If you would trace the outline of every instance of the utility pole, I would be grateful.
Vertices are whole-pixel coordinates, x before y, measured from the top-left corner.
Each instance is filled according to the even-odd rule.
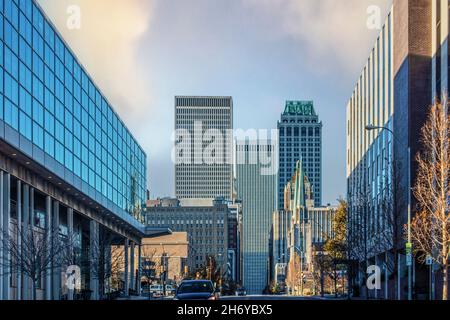
[[[412,300],[412,259],[413,259],[412,255],[411,222],[411,168],[410,164],[411,158],[411,150],[409,146],[408,151],[408,214],[407,218],[408,226],[408,242],[407,247],[409,251],[409,252],[406,253],[410,256],[407,256],[408,276],[408,300]]]
[[[209,260],[209,280],[212,281],[212,258],[210,255]]]
[[[304,292],[303,279],[303,250],[300,254],[300,294],[302,297]]]

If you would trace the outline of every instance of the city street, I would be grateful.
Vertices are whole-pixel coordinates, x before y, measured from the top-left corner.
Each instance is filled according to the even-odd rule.
[[[331,304],[346,305],[353,301],[429,302],[450,300],[450,0],[285,0],[279,1],[109,0],[0,0],[0,304],[4,301],[103,301],[140,301],[149,312],[161,307],[166,314],[182,305],[177,316],[235,315],[292,312],[278,305],[297,305],[296,301],[336,301]],[[334,308],[316,308],[315,312],[328,311],[338,315]],[[275,310],[256,310],[265,306]]]
[[[329,300],[336,299],[333,297],[326,297],[310,296],[302,297],[298,296],[276,295],[250,295],[248,296],[225,296],[220,298],[221,301],[251,301],[255,300],[257,301],[280,300],[293,300],[298,301],[315,300],[319,301],[320,300]]]
[[[306,296],[302,297],[298,296],[276,295],[249,295],[247,296],[221,296],[219,300],[222,301],[278,301],[282,300],[293,301],[311,301],[334,300],[345,300],[345,297],[335,298],[332,294],[324,297],[316,296]],[[125,298],[120,298],[117,300],[138,300],[142,301],[144,300],[148,300],[148,297],[141,296],[137,297],[135,296]],[[154,301],[161,300],[168,301],[173,300],[174,297],[169,296],[164,298],[154,298],[149,301]]]

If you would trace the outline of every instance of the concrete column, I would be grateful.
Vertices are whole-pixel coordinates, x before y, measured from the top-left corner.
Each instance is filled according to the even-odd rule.
[[[1,238],[8,239],[10,234],[9,223],[11,211],[10,200],[10,175],[5,172],[0,171],[0,226]],[[9,258],[9,253],[6,247],[6,241],[0,241],[0,258],[2,262],[0,265],[0,300],[9,300],[9,268],[8,264]]]
[[[70,245],[70,249],[71,261],[73,258],[73,209],[71,208],[70,207],[67,211],[68,234],[68,237]],[[73,300],[74,289],[68,289],[67,293],[68,297],[68,300]]]
[[[11,204],[10,198],[11,192],[11,176],[7,173],[3,173],[3,206],[2,204],[3,212],[3,230],[5,238],[7,239],[11,236],[10,231],[10,226]],[[10,253],[5,242],[2,243],[4,244],[3,257],[5,262],[3,268],[3,272],[2,276],[3,280],[3,300],[10,300],[10,276],[9,267]]]
[[[100,256],[102,249],[100,246],[99,237],[99,226],[97,222],[92,220],[90,223],[90,238],[91,250],[96,250],[92,256],[91,254],[91,259],[100,259]],[[90,290],[92,291],[91,296],[91,300],[99,300],[99,280],[98,274],[99,270],[91,270],[90,279]],[[98,267],[99,263],[97,261],[93,263],[93,267]]]
[[[413,299],[416,299],[415,294],[416,296],[416,262],[414,256],[412,260],[412,264],[413,262],[412,271],[412,291]]]
[[[34,217],[35,219],[35,204],[34,197],[35,191],[33,187],[30,187],[30,204],[29,202],[30,210],[30,218],[29,223],[31,230],[35,231],[34,230],[35,224]],[[29,283],[30,289],[30,300],[35,300],[36,298],[34,295],[34,291],[33,289],[35,284],[33,284],[30,280],[30,285]],[[38,275],[41,276],[43,275]]]
[[[48,246],[47,250],[51,252],[52,236],[52,201],[50,196],[46,196],[46,225],[45,223],[46,230],[46,235]],[[46,266],[47,268],[45,279],[45,296],[46,300],[52,300],[52,271],[50,267],[51,266]]]
[[[61,268],[59,267],[60,263],[59,261],[53,260],[52,275],[52,281],[53,293],[52,300],[60,300],[61,296]],[[59,222],[60,205],[58,201],[54,200],[53,202],[52,231],[53,229],[52,236],[56,238],[53,240],[53,244],[59,244],[59,238],[57,238],[59,234],[59,230],[60,220]]]
[[[397,283],[397,300],[401,300],[402,298],[401,291],[402,293],[401,284],[401,271],[402,257],[400,253],[398,253],[398,258]]]
[[[136,243],[132,242],[130,244],[130,287],[133,291],[134,290],[136,289],[135,282],[135,269],[136,271],[135,264],[135,244]]]
[[[108,238],[108,243],[105,244],[105,254],[104,252],[105,261],[104,266],[105,270],[105,274],[110,275],[111,275],[112,269],[112,255],[111,248],[112,244],[109,237]],[[108,282],[104,285],[105,287],[105,291],[108,295],[111,291],[111,279],[109,276]]]
[[[137,288],[136,288],[138,296],[139,295],[141,295],[141,280],[142,276],[141,275],[142,263],[141,259],[142,255],[142,246],[140,243],[138,246],[138,250],[137,269]]]
[[[32,228],[35,226],[34,223],[34,217],[35,211],[34,213],[35,208],[34,201],[34,188],[32,187],[30,187],[30,200],[29,204],[30,208],[30,219],[29,223],[31,228]]]
[[[22,237],[23,233],[22,216],[22,185],[20,180],[17,180],[17,192],[16,203],[17,225],[17,248],[18,252],[22,253]],[[16,292],[16,300],[22,300],[22,266],[21,268],[22,263],[21,254],[19,258],[18,256],[16,275],[16,285],[17,283]]]
[[[22,234],[24,238],[23,237],[23,242],[26,246],[30,246],[30,231],[29,227],[30,227],[29,223],[30,219],[30,189],[27,184],[23,184],[23,208],[22,206],[23,217],[22,226],[23,230]],[[23,273],[22,277],[23,287],[22,296],[23,300],[29,300],[29,296],[30,280],[29,276]]]
[[[124,250],[124,286],[125,296],[128,296],[129,294],[129,240],[127,239],[125,239]]]
[[[374,298],[377,299],[378,299],[378,290],[376,287],[374,290]],[[375,255],[375,259],[374,257],[375,262],[375,266],[379,267],[378,259],[378,255]]]
[[[389,300],[389,273],[388,269],[389,261],[389,252],[387,251],[385,251],[385,266],[384,264],[385,272],[385,279],[384,296],[385,300]]]
[[[4,300],[3,299],[3,246],[2,244],[4,243],[3,238],[3,186],[3,171],[0,170],[0,301]]]

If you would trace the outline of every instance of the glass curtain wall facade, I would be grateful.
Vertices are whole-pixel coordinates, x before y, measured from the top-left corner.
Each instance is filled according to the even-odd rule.
[[[347,169],[350,230],[356,234],[349,234],[358,240],[365,238],[359,233],[366,232],[371,244],[376,243],[377,236],[389,228],[385,216],[381,213],[383,200],[391,189],[393,158],[393,135],[386,130],[381,129],[370,131],[365,130],[367,125],[373,125],[379,127],[384,127],[394,130],[393,115],[394,111],[393,76],[393,15],[390,13],[385,23],[353,92],[352,96],[347,106]],[[379,254],[374,249],[370,250],[369,257]]]
[[[239,161],[236,167],[236,189],[238,198],[242,200],[243,210],[243,235],[242,239],[243,275],[243,284],[249,294],[261,294],[268,284],[270,267],[269,246],[269,240],[272,222],[272,215],[277,207],[277,175],[263,175],[262,170],[265,166],[259,163],[254,164],[251,159],[258,159],[259,152],[267,152],[267,154],[276,154],[275,145],[268,142],[253,143],[248,141],[237,141],[236,146],[236,150],[237,158],[246,161]]]
[[[145,201],[146,187],[146,155],[70,49],[34,0],[0,0],[0,121],[5,127],[5,140],[69,183],[117,214],[132,215],[140,221],[140,209]]]
[[[432,64],[432,91],[433,97],[440,98],[444,91],[448,93],[449,87],[449,72],[450,66],[449,61],[450,57],[448,39],[450,31],[450,25],[449,21],[450,13],[450,1],[446,0],[432,0],[432,55],[433,59]]]
[[[398,281],[383,284],[381,289],[368,293],[374,297],[381,293],[386,298],[402,298],[408,296],[408,281],[415,282],[414,290],[417,295],[422,294],[427,286],[424,280],[425,271],[418,262],[411,279],[406,278],[405,233],[402,226],[408,224],[408,212],[414,217],[416,205],[414,197],[410,192],[416,180],[416,166],[415,156],[421,148],[421,130],[434,97],[440,97],[442,91],[448,87],[448,20],[449,2],[445,0],[394,0],[391,10],[353,92],[347,106],[347,175],[349,215],[349,239],[352,243],[353,258],[363,263],[382,265],[383,261],[389,268],[389,272],[393,273],[393,264],[398,266]],[[365,130],[367,125],[387,128],[376,130]],[[363,249],[365,241],[368,245],[367,251]]]

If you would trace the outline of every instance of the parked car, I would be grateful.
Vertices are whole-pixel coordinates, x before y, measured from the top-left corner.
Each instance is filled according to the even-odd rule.
[[[163,294],[163,287],[160,285],[151,285],[150,288],[150,294],[152,294],[154,296],[162,296]]]
[[[236,296],[246,296],[247,294],[246,290],[243,286],[242,288],[238,288],[236,291]]]
[[[176,293],[176,289],[171,285],[166,285],[166,295],[175,295]]]
[[[178,288],[174,300],[218,300],[218,291],[214,287],[212,281],[204,280],[187,280],[189,281],[184,281],[180,284]]]

